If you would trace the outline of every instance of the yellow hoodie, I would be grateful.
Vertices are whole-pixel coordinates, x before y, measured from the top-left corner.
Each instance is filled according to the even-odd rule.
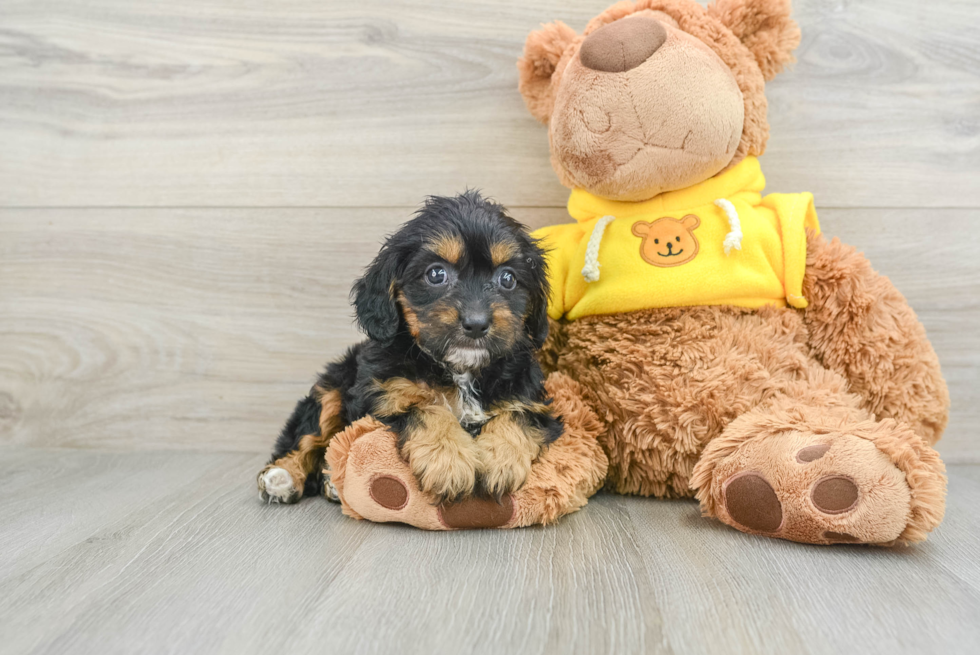
[[[665,193],[645,202],[625,202],[605,200],[580,189],[573,190],[567,206],[570,215],[579,222],[546,227],[534,232],[547,250],[551,286],[550,317],[576,319],[584,316],[672,306],[731,305],[754,308],[766,305],[807,307],[802,288],[806,258],[806,228],[820,232],[811,193],[760,195],[766,183],[756,157],[749,157],[730,169],[693,187]]]

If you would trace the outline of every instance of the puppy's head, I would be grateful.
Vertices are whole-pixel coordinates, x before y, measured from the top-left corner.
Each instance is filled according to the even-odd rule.
[[[471,191],[456,197],[430,197],[414,218],[388,239],[363,278],[356,283],[352,292],[358,322],[370,338],[389,345],[401,332],[410,335],[425,353],[459,371],[478,368],[521,347],[540,347],[548,333],[547,308],[548,290],[543,252],[520,224],[508,216],[500,205],[483,199],[478,192]]]

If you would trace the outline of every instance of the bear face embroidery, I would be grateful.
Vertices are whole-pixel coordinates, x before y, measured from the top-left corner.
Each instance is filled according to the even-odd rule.
[[[659,267],[670,267],[687,263],[697,255],[699,248],[699,242],[693,232],[700,224],[700,220],[695,214],[688,214],[679,220],[671,217],[664,217],[652,222],[640,221],[633,224],[631,230],[634,235],[642,238],[640,246],[640,255],[649,264]]]

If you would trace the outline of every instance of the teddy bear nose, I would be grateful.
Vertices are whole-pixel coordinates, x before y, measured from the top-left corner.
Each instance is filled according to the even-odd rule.
[[[666,39],[667,33],[662,23],[651,16],[638,15],[617,20],[602,27],[592,33],[583,41],[579,55],[583,65],[590,69],[603,72],[622,72],[630,70],[642,64],[660,48]]]

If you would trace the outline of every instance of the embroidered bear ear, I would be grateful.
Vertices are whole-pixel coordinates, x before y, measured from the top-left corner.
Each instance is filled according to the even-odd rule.
[[[801,35],[799,27],[795,21],[790,18],[790,0],[718,0],[707,7],[707,12],[728,27],[754,55],[766,81],[773,79],[782,70],[785,65],[794,61],[792,52],[800,43]]]
[[[564,23],[557,21],[543,25],[541,29],[531,32],[526,39],[523,57],[518,60],[519,80],[519,90],[530,113],[540,122],[545,123],[549,120],[553,109],[556,90],[561,77],[555,73],[564,52],[577,38],[576,32]]]
[[[638,237],[642,237],[646,236],[649,232],[651,224],[645,221],[638,221],[632,225],[631,230],[632,234]]]
[[[688,214],[683,217],[680,222],[683,227],[689,231],[692,231],[697,228],[700,224],[700,220],[698,216],[693,214]]]

